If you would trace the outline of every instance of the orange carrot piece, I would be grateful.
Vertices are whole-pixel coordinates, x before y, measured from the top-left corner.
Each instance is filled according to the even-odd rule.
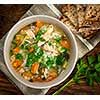
[[[69,43],[66,41],[61,40],[60,43],[63,47],[68,48],[70,47]]]
[[[21,67],[22,62],[19,60],[17,59],[16,58],[12,64],[12,65],[16,70],[20,65]]]
[[[30,53],[34,51],[34,50],[33,46],[29,51]]]
[[[39,21],[37,21],[36,24],[37,27],[40,28],[44,25],[43,22]]]
[[[13,50],[13,54],[17,54],[20,50],[20,49],[21,48],[17,47]]]
[[[37,63],[35,63],[33,64],[32,65],[31,71],[34,75],[35,74],[38,72],[39,64]]]
[[[34,34],[36,35],[39,30],[38,26],[37,28],[36,26]]]

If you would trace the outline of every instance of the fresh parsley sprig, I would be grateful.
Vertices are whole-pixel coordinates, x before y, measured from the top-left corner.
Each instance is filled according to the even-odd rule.
[[[52,94],[55,95],[56,95],[60,93],[64,88],[68,86],[72,83],[80,84],[80,80],[83,79],[84,79],[87,84],[87,85],[92,86],[95,84],[93,83],[99,83],[100,81],[100,53],[95,57],[91,55],[86,58],[86,61],[82,60],[84,59],[79,59],[76,66],[77,70],[75,74],[72,79],[65,84],[59,89],[54,93]]]

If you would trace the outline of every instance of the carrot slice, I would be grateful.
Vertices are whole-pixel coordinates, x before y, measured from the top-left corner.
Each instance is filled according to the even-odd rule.
[[[61,40],[60,43],[63,47],[68,48],[71,46],[69,44],[68,41],[65,41]]]
[[[17,54],[20,50],[20,49],[21,48],[17,47],[13,50],[13,54]]]
[[[37,27],[40,28],[44,25],[43,22],[39,21],[37,21],[36,24]]]
[[[38,26],[37,28],[36,26],[34,34],[36,35],[39,30]]]
[[[21,67],[22,62],[19,60],[17,59],[16,58],[12,64],[12,65],[16,70],[20,65]]]
[[[31,71],[34,75],[35,74],[38,72],[39,64],[37,63],[35,63],[33,64],[32,65]]]
[[[34,50],[33,46],[29,51],[30,53],[34,51]]]

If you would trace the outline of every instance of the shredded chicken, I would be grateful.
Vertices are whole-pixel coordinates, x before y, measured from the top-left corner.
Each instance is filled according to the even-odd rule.
[[[31,29],[27,30],[26,29],[26,34],[31,38],[29,39],[35,38],[35,35]]]
[[[52,39],[52,33],[54,29],[53,25],[49,25],[48,29],[47,27],[47,31],[48,32],[44,33],[43,37],[47,42],[51,37]]]
[[[47,44],[45,44],[43,48],[45,50],[50,52],[55,56],[56,56],[60,53],[54,48],[52,47],[54,46],[50,46]]]
[[[39,41],[38,44],[38,46],[42,46],[46,41]]]

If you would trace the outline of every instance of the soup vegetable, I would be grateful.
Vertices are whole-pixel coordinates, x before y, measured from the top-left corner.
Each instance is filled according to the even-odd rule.
[[[55,25],[50,24],[39,21],[36,22],[26,26],[19,31],[14,37],[11,43],[10,51],[9,53],[10,57],[10,61],[12,65],[16,72],[22,76],[22,77],[31,82],[47,82],[52,80],[57,77],[60,73],[66,69],[68,62],[70,51],[70,47],[66,34],[60,28]]]

